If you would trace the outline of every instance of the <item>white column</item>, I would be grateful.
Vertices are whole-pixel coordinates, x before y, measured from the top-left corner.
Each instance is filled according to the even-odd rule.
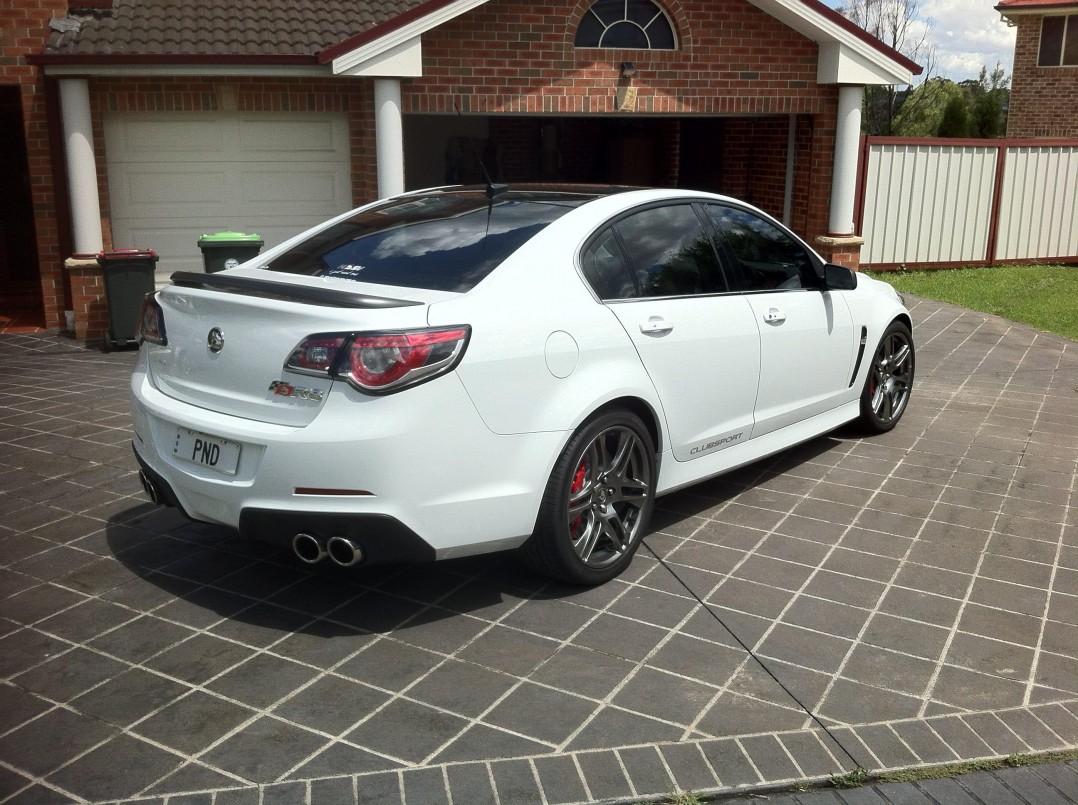
[[[94,152],[88,81],[84,79],[64,79],[59,82],[60,98],[63,124],[75,253],[95,254],[102,249],[103,243],[96,161]]]
[[[838,118],[836,131],[829,225],[829,235],[850,235],[854,233],[855,200],[863,86],[841,86],[839,90],[838,107]]]
[[[404,191],[404,168],[401,90],[400,80],[396,78],[374,78],[374,90],[378,194],[381,199]]]

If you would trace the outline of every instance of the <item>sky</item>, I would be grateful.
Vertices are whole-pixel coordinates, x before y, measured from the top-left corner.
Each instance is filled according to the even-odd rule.
[[[999,0],[918,0],[919,20],[931,26],[931,38],[937,46],[937,74],[956,82],[977,78],[983,65],[990,73],[999,61],[1009,77],[1012,70],[1015,30],[1008,27],[994,7]],[[831,0],[827,3],[835,8],[843,4],[837,0]],[[923,74],[916,79],[917,83],[927,77]]]

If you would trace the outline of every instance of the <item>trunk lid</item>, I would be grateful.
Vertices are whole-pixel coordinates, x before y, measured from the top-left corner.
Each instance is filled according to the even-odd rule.
[[[211,411],[264,422],[300,427],[312,422],[336,386],[330,378],[284,370],[284,364],[295,347],[308,336],[321,333],[396,330],[426,326],[429,304],[456,295],[408,288],[365,285],[357,282],[271,275],[256,270],[218,274],[182,273],[173,276],[173,282],[158,294],[166,328],[167,346],[151,346],[148,351],[149,374],[156,387],[167,396]]]

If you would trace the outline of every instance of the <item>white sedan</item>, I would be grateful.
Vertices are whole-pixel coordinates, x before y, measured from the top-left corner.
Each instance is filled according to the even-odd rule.
[[[377,202],[335,218],[230,271],[180,274],[142,305],[139,358],[133,375],[134,447],[151,500],[179,507],[189,518],[235,527],[244,537],[290,546],[304,563],[327,559],[340,565],[438,559],[513,548],[541,572],[578,584],[603,583],[625,569],[643,536],[656,497],[754,461],[858,419],[872,433],[894,428],[910,401],[915,363],[911,318],[892,287],[823,261],[810,247],[766,214],[731,198],[692,191],[511,187],[424,190]]]

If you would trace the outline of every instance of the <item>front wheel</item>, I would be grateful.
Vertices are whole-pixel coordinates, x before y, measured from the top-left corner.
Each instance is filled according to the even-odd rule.
[[[555,465],[545,491],[534,533],[521,549],[522,557],[537,571],[571,583],[591,585],[603,583],[615,577],[627,567],[642,538],[653,507],[656,481],[655,451],[650,433],[639,417],[627,411],[612,411],[587,422],[574,434]]]
[[[868,375],[861,397],[861,424],[868,430],[875,433],[884,433],[895,427],[906,409],[912,389],[915,369],[915,353],[911,330],[903,323],[895,320],[885,331],[873,356]]]

